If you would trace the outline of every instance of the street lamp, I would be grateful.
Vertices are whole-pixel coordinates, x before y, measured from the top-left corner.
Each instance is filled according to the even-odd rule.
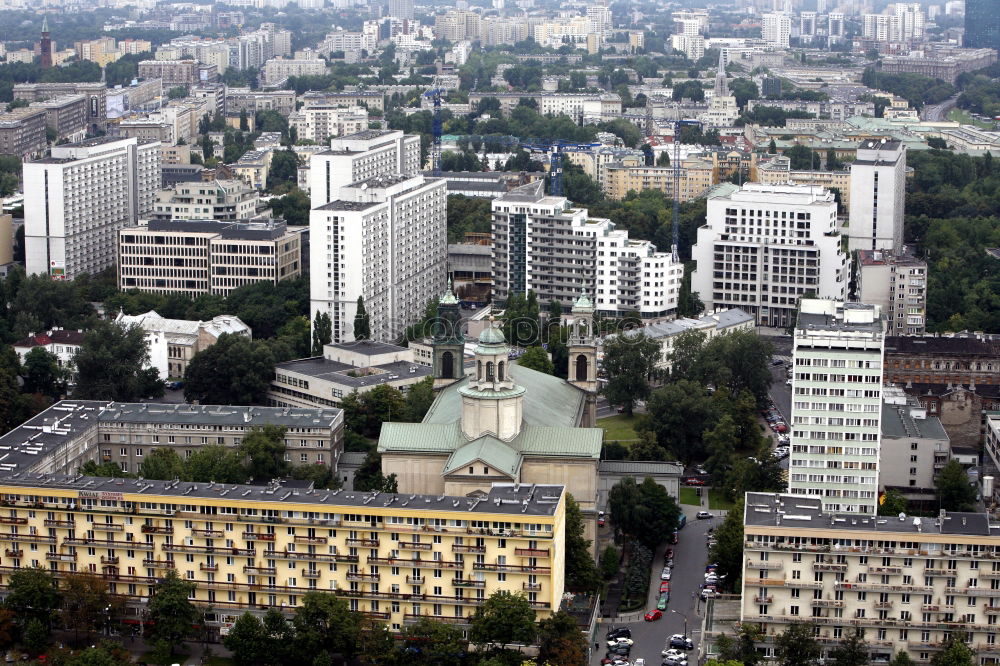
[[[670,612],[680,615],[684,618],[684,636],[686,640],[688,637],[688,619],[687,615],[680,612],[672,609]]]

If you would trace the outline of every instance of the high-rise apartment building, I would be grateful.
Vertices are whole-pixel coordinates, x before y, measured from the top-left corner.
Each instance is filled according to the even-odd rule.
[[[153,209],[156,193],[160,185],[160,142],[143,142],[138,139],[100,137],[78,143],[52,147],[50,158],[23,164],[24,197],[33,204],[25,209],[26,270],[30,274],[46,274],[58,279],[72,279],[84,272],[94,275],[113,265],[116,259],[117,231],[136,224],[140,217],[148,215]]]
[[[515,189],[493,201],[493,298],[502,304],[513,294],[525,295],[533,290],[541,302],[557,301],[570,308],[582,291],[591,294],[596,311],[618,317],[629,311],[638,311],[642,317],[660,317],[675,312],[684,266],[649,242],[629,239],[627,231],[617,230],[611,220],[590,218],[586,209],[572,207],[565,197],[544,195],[544,182],[539,181]]]
[[[311,140],[321,144],[326,142],[332,137],[354,134],[368,129],[368,110],[364,107],[357,106],[347,107],[336,105],[321,105],[306,105],[299,110],[289,115],[289,124],[296,129],[298,138]]]
[[[923,9],[919,3],[896,3],[892,5],[894,13],[898,20],[898,33],[899,41],[909,43],[922,40],[924,36],[926,17]]]
[[[47,147],[46,121],[47,115],[44,109],[28,107],[15,109],[9,112],[0,112],[0,154],[7,155],[13,155],[21,159],[29,159],[44,155]]]
[[[330,149],[312,156],[310,164],[310,194],[313,207],[325,204],[338,198],[340,187],[375,177],[399,174],[412,176],[420,173],[420,141],[417,135],[406,135],[400,130],[366,130],[354,134],[330,139]]]
[[[862,142],[856,153],[856,159],[851,165],[851,189],[849,215],[849,247],[851,251],[864,249],[877,250],[902,251],[905,196],[906,162],[905,147],[900,141],[888,139],[870,139]]]
[[[791,18],[787,15],[783,13],[769,13],[762,16],[762,38],[770,45],[777,48],[788,48],[791,34]]]
[[[602,41],[612,29],[612,12],[610,7],[602,4],[587,6],[587,17],[590,22],[590,26],[591,32],[598,35]]]
[[[860,250],[858,254],[857,301],[880,306],[886,317],[886,336],[923,335],[926,327],[926,301],[928,270],[927,263],[907,253],[895,254],[889,251],[871,250]]]
[[[875,514],[878,503],[883,368],[885,329],[883,315],[879,306],[831,300],[803,299],[795,326],[793,345],[792,407],[791,416],[792,431],[789,464],[789,492],[795,495],[819,496],[824,511]]]
[[[133,289],[158,293],[180,293],[192,298],[205,294],[227,295],[240,286],[262,282],[275,283],[300,276],[302,267],[301,234],[289,231],[281,220],[267,220],[231,222],[207,220],[151,220],[145,225],[123,229],[117,235],[119,284],[122,290]]]
[[[832,12],[828,14],[827,21],[827,29],[828,35],[831,41],[837,40],[838,41],[844,37],[845,33],[845,15],[841,12]]]
[[[414,20],[414,4],[413,0],[389,0],[388,7],[389,16],[403,19]]]
[[[991,48],[1000,51],[1000,14],[997,10],[996,3],[992,0],[965,0],[965,23],[964,46],[976,48]]]
[[[787,327],[794,323],[799,300],[808,294],[841,300],[845,297],[848,271],[846,256],[841,246],[836,203],[832,193],[820,187],[804,185],[769,185],[749,183],[740,188],[728,186],[711,193],[708,200],[706,224],[699,228],[692,254],[697,266],[692,276],[692,290],[699,295],[707,310],[739,308],[754,316],[760,326]]]

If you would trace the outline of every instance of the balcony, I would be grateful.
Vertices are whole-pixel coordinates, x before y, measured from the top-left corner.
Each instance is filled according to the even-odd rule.
[[[379,548],[379,539],[349,538],[346,540],[346,544],[350,546],[357,546],[375,548]]]
[[[170,535],[174,534],[174,527],[167,527],[147,525],[141,525],[141,533],[166,534]]]
[[[192,529],[191,531],[192,535],[202,538],[223,538],[225,533],[221,530],[197,529]]]
[[[814,571],[831,572],[846,572],[848,568],[846,564],[826,563],[814,562],[812,566]]]
[[[461,579],[453,579],[452,582],[453,586],[460,587],[485,588],[485,580]]]
[[[957,577],[957,571],[952,569],[942,569],[924,568],[924,576],[934,576]]]
[[[523,582],[522,585],[522,589],[528,591],[541,591],[542,587],[541,583],[533,583]]]
[[[473,563],[473,569],[478,570],[521,573],[550,574],[550,569],[546,567],[521,566],[493,563]]]
[[[873,604],[874,609],[879,610],[887,610],[893,608],[893,601],[885,601],[883,602],[877,602]]]
[[[523,557],[549,557],[550,549],[522,548],[515,548],[515,555]]]
[[[142,562],[142,566],[149,568],[166,569],[173,569],[177,566],[174,560],[162,559],[144,559]]]
[[[77,559],[77,553],[46,553],[45,558],[50,561],[54,561],[75,562]]]
[[[218,564],[213,564],[199,563],[199,567],[201,571],[217,572],[219,568]]]
[[[482,554],[486,553],[486,546],[460,545],[456,544],[452,546],[452,552],[457,553]]]
[[[358,572],[348,572],[345,577],[348,581],[371,582],[380,582],[380,574],[365,574]]]
[[[27,518],[14,517],[6,516],[0,516],[0,524],[23,525],[29,523]]]
[[[372,611],[361,611],[362,615],[366,617],[374,619],[387,620],[391,617],[389,612]]]
[[[91,528],[95,531],[110,532],[119,532],[124,531],[124,524],[108,523],[93,523]],[[143,533],[147,530],[143,529]],[[143,526],[144,529],[147,526]]]
[[[979,578],[988,579],[996,579],[1000,578],[1000,571],[979,571],[977,575]]]
[[[62,541],[63,545],[89,546],[112,548],[123,548],[133,550],[153,551],[155,547],[153,543],[128,541],[109,539],[94,539],[72,538],[66,538]]]
[[[301,574],[304,578],[313,579],[317,579],[322,577],[322,572],[318,570],[312,569],[302,569]]]
[[[43,535],[25,534],[0,533],[0,541],[19,541],[45,543],[56,543],[56,537],[42,536]]]
[[[413,623],[417,622],[422,618],[429,618],[439,622],[451,624],[460,624],[465,625],[471,623],[472,615],[464,617],[458,616],[450,616],[423,614],[418,614],[404,613],[404,623]]]
[[[23,557],[24,551],[22,550],[17,550],[5,549],[4,553],[6,556],[11,557],[18,558]]]
[[[950,595],[953,594],[968,596],[991,597],[1000,597],[1000,589],[981,588],[975,587],[961,588],[945,587],[945,593]]]
[[[888,574],[886,575],[901,574],[902,572],[902,567],[886,566],[869,566],[867,569],[868,572],[874,574]]]
[[[988,614],[1000,614],[1000,606],[995,606],[988,603],[983,606],[984,613]]]
[[[246,574],[259,575],[266,575],[270,576],[276,574],[276,567],[244,566],[242,571]]]
[[[785,579],[754,578],[745,580],[747,586],[779,587],[784,587],[785,583]]]
[[[43,521],[45,527],[71,528],[75,528],[75,522],[72,520],[55,520],[47,519]]]
[[[747,569],[769,570],[779,570],[783,568],[783,563],[779,561],[756,561],[748,560],[746,566]]]
[[[839,600],[821,599],[814,599],[810,602],[813,607],[826,608],[844,608],[844,602]]]
[[[431,543],[415,542],[408,542],[400,541],[397,545],[400,550],[414,550],[429,551],[433,548]]]
[[[161,547],[164,552],[206,553],[223,555],[242,556],[256,556],[256,550],[225,547],[184,545],[178,544],[163,544]],[[148,544],[151,548],[153,544]]]
[[[849,590],[883,592],[922,593],[932,593],[934,588],[927,586],[905,585],[893,585],[870,583],[866,582],[862,583],[854,582],[835,582],[835,590]]]
[[[324,554],[303,552],[283,551],[274,551],[266,550],[262,552],[262,556],[269,559],[290,560],[303,560],[321,562],[335,562],[358,563],[360,558],[356,555],[338,554]]]
[[[328,542],[328,538],[324,537],[306,536],[300,536],[296,535],[293,539],[295,543],[318,545],[326,545]],[[266,540],[274,540],[274,535],[265,535],[271,538]]]
[[[118,566],[120,563],[120,558],[116,556],[101,556],[100,561],[102,565],[113,566]]]
[[[797,580],[785,580],[784,583],[785,587],[792,589],[822,589],[824,583],[820,582]]]
[[[931,604],[921,604],[921,610],[927,612],[955,612],[955,607],[951,605]]]
[[[425,581],[425,577],[421,576],[414,576],[406,575],[406,583],[413,585],[422,585]]]

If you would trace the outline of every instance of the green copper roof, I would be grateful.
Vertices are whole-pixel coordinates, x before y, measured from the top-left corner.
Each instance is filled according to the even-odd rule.
[[[457,470],[462,470],[475,462],[480,462],[514,479],[521,464],[521,456],[516,450],[506,443],[491,436],[485,436],[461,446],[454,451],[444,467],[443,474],[449,474]]]
[[[521,386],[515,385],[511,388],[496,390],[478,390],[469,385],[465,385],[459,389],[461,395],[474,398],[497,399],[516,397],[525,393],[525,389]]]
[[[572,310],[574,312],[581,310],[593,310],[594,306],[585,291],[575,300]]]
[[[452,287],[451,281],[449,280],[447,291],[441,296],[439,300],[439,304],[447,305],[451,305],[458,304],[459,300],[453,292]]]
[[[598,428],[578,428],[533,426],[525,425],[518,436],[506,443],[490,436],[481,437],[470,443],[464,436],[458,423],[442,425],[394,422],[383,423],[377,449],[380,453],[422,453],[451,455],[447,463],[446,471],[468,463],[474,451],[483,461],[501,471],[514,470],[500,445],[522,456],[562,458],[566,457],[599,459],[603,437],[603,430]],[[468,449],[469,445],[488,440],[498,445]],[[461,449],[467,449],[461,456],[455,457]]]
[[[505,338],[501,329],[495,326],[491,324],[484,329],[478,338],[478,342],[485,345],[494,344],[506,344]]]

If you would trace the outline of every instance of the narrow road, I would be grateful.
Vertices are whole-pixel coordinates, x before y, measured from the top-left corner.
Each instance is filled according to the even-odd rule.
[[[925,106],[923,110],[923,119],[929,121],[939,121],[947,119],[947,115],[957,102],[958,96],[957,94],[938,104]]]

